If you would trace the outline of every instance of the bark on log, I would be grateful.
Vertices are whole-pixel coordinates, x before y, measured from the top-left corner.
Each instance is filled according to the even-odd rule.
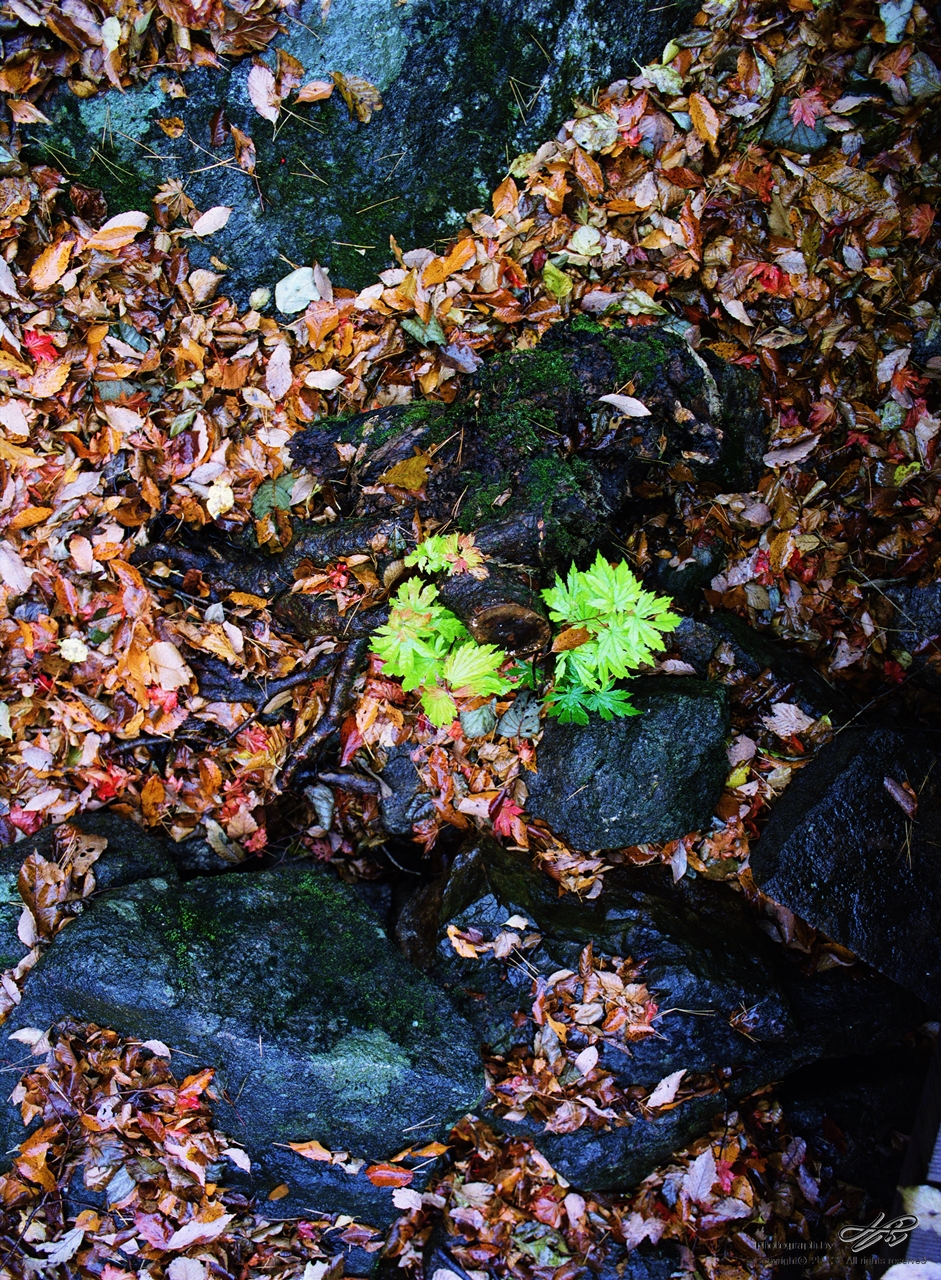
[[[495,645],[512,654],[532,653],[546,645],[551,637],[551,627],[540,597],[525,576],[491,566],[488,576],[479,581],[467,573],[448,578],[438,583],[442,603],[460,618],[478,643]]]

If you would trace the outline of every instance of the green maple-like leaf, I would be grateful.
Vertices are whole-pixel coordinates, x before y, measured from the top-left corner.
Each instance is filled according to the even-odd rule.
[[[508,682],[496,673],[506,658],[505,653],[492,645],[478,645],[471,640],[455,647],[445,659],[442,670],[443,679],[455,690],[465,690],[476,695],[500,694],[510,687]]]

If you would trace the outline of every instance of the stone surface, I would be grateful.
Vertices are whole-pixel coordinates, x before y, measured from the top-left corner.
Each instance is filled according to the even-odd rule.
[[[449,1000],[393,948],[377,918],[352,891],[319,869],[296,865],[251,875],[216,876],[181,886],[157,878],[102,894],[60,937],[34,973],[8,1027],[49,1025],[65,1014],[145,1038],[156,1038],[218,1069],[216,1123],[252,1154],[256,1189],[262,1199],[275,1184],[287,1182],[292,1194],[279,1202],[279,1213],[346,1212],[378,1225],[397,1216],[388,1188],[375,1188],[362,1171],[354,1177],[336,1165],[310,1161],[277,1144],[314,1139],[367,1160],[386,1160],[414,1140],[443,1136],[451,1123],[476,1105],[484,1084],[476,1037]],[[2,1107],[2,1150],[20,1140],[14,1110]]]
[[[769,702],[794,702],[815,719],[828,714],[836,724],[852,718],[854,709],[845,692],[830,685],[813,667],[809,659],[774,636],[754,630],[742,617],[720,610],[698,619],[685,617],[669,639],[670,645],[704,677],[716,650],[724,642],[732,650],[736,666],[750,679],[768,671]]]
[[[934,582],[924,586],[909,587],[900,584],[888,586],[883,594],[893,605],[893,615],[889,622],[892,647],[903,650],[912,655],[912,671],[936,692],[941,692],[941,583]]]
[[[729,723],[726,689],[717,683],[684,678],[643,678],[630,683],[631,699],[642,715],[605,722],[594,716],[586,727],[548,719],[539,750],[539,770],[526,778],[529,791],[527,812],[541,819],[575,848],[586,850],[621,847],[648,841],[668,840],[708,826],[728,772],[725,744]]]
[[[411,757],[412,748],[405,744],[390,749],[386,765],[380,776],[392,794],[380,793],[380,810],[383,826],[390,835],[411,836],[413,824],[432,811],[430,797],[422,790],[420,778]]]
[[[764,892],[930,1004],[937,1012],[941,1007],[941,849],[936,838],[941,825],[941,767],[938,756],[941,738],[916,729],[850,727],[842,732],[800,772],[773,809],[771,817],[750,858],[755,881]],[[908,783],[917,797],[917,810],[912,819],[890,791]]]
[[[94,865],[96,886],[100,891],[156,876],[176,880],[176,871],[162,839],[128,819],[106,809],[80,813],[68,821],[70,825],[85,833],[106,837],[108,845]],[[17,888],[17,878],[23,862],[35,851],[48,861],[55,858],[55,826],[50,826],[8,848],[0,850],[0,971],[14,967],[27,951],[16,934],[23,903]]]
[[[251,58],[221,70],[201,69],[175,76],[158,74],[145,86],[81,101],[65,92],[47,109],[54,125],[34,132],[34,157],[65,168],[72,179],[104,190],[111,214],[134,208],[146,210],[158,185],[179,179],[199,208],[234,206],[229,225],[203,246],[194,244],[194,264],[207,267],[212,252],[230,265],[229,290],[239,297],[257,285],[272,285],[288,271],[283,261],[328,263],[340,283],[361,287],[392,262],[390,234],[407,250],[458,229],[465,210],[482,205],[505,174],[507,158],[536,147],[573,113],[572,100],[658,56],[671,34],[683,30],[696,5],[684,0],[673,9],[651,11],[636,0],[615,7],[598,0],[499,0],[485,6],[448,0],[334,0],[322,22],[320,0],[305,0],[296,11],[284,11],[284,33],[264,57],[274,67],[274,47],[281,45],[304,65],[304,79],[328,79],[332,71],[364,78],[380,89],[385,106],[366,124],[353,121],[338,93],[326,102],[289,107],[275,129],[253,109],[246,90]],[[210,120],[221,106],[229,122],[250,134],[256,146],[258,184],[231,163],[233,146],[211,147]],[[182,118],[187,133],[172,140],[158,127],[158,118]],[[183,85],[186,97],[177,96],[172,85]]]
[[[918,1024],[926,1013],[920,1002],[878,975],[836,969],[805,979],[790,955],[769,940],[739,895],[726,886],[700,879],[673,884],[669,870],[661,866],[616,868],[606,874],[603,895],[588,903],[558,892],[556,884],[533,869],[526,857],[487,841],[463,849],[446,877],[420,891],[399,918],[398,937],[404,949],[448,990],[492,1050],[503,1055],[515,1044],[531,1045],[535,1028],[530,1018],[537,974],[547,976],[559,969],[577,970],[580,951],[590,939],[596,954],[646,960],[643,979],[664,1015],[657,1025],[658,1035],[631,1042],[629,1055],[605,1043],[599,1062],[624,1086],[641,1084],[648,1088],[678,1069],[704,1073],[728,1069],[723,1088],[732,1100],[819,1058],[864,1050]],[[693,1100],[663,1114],[598,1134],[587,1126],[568,1134],[547,1133],[537,1117],[515,1122],[485,1119],[532,1140],[560,1173],[581,1188],[608,1190],[630,1187],[678,1149],[705,1131],[724,1103],[721,1094]],[[544,936],[539,946],[525,952],[527,965],[458,957],[445,930],[450,923],[463,930],[473,927],[489,940],[518,912]],[[756,1019],[748,1038],[733,1029],[729,1020],[734,1011],[755,1006]],[[570,1032],[570,1047],[583,1047]]]

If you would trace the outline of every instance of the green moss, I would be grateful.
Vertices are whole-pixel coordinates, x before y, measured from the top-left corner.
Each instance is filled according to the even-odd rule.
[[[603,326],[583,313],[579,313],[571,322],[571,331],[576,332],[601,333],[605,331]]]
[[[644,329],[635,339],[609,332],[603,340],[604,345],[615,361],[618,379],[621,384],[634,379],[636,389],[649,384],[666,361],[672,348],[658,336],[654,336]]]

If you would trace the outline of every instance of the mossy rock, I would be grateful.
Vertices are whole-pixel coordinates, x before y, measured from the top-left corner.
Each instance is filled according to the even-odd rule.
[[[745,487],[754,480],[766,442],[756,376],[707,352],[697,352],[666,326],[610,328],[577,321],[553,328],[536,348],[497,355],[481,367],[466,394],[450,405],[425,401],[325,421],[296,435],[289,446],[294,460],[336,486],[332,504],[350,520],[401,515],[405,538],[416,506],[423,518],[453,519],[461,530],[476,532],[480,545],[490,536],[508,560],[536,566],[584,556],[606,539],[609,522],[626,511],[635,484],[679,464],[703,480]],[[416,448],[433,455],[427,481],[418,495],[376,492],[377,483],[396,464],[412,457]],[[627,389],[650,410],[647,417],[626,419],[600,397]],[[357,449],[353,465],[340,461],[337,444]],[[516,523],[525,518],[539,526],[535,543]]]
[[[45,109],[53,124],[30,130],[30,159],[55,165],[71,180],[103,190],[111,215],[130,209],[148,210],[155,190],[169,180],[180,181],[200,209],[226,204],[235,210],[226,229],[192,250],[194,264],[208,267],[211,252],[230,265],[227,289],[242,301],[255,285],[272,285],[287,272],[283,260],[327,263],[340,283],[360,288],[391,262],[390,234],[406,249],[454,234],[468,209],[483,205],[506,172],[507,157],[533,150],[573,113],[574,100],[658,55],[672,34],[684,29],[696,5],[684,0],[676,8],[651,11],[636,0],[615,7],[598,0],[503,0],[483,6],[460,0],[333,0],[323,21],[319,0],[304,0],[296,14],[285,11],[283,35],[274,41],[303,63],[305,79],[328,78],[333,71],[364,78],[379,88],[385,105],[367,124],[352,120],[338,93],[324,103],[288,107],[275,128],[256,113],[247,94],[249,58],[221,70],[199,69],[175,75],[158,68],[148,84],[82,101],[63,88]],[[257,183],[235,165],[215,163],[233,156],[232,144],[212,148],[211,119],[218,108],[255,142]],[[185,136],[168,139],[157,121],[175,117],[184,120]]]
[[[301,864],[255,874],[233,874],[195,881],[182,888],[159,877],[101,895],[62,935],[31,977],[10,1026],[47,1026],[67,1015],[145,1039],[156,1038],[191,1055],[187,1062],[216,1066],[219,1094],[238,1103],[218,1102],[215,1123],[251,1153],[256,1191],[263,1197],[276,1183],[287,1182],[292,1195],[279,1202],[279,1212],[349,1212],[377,1225],[397,1216],[389,1188],[375,1188],[364,1175],[303,1158],[280,1144],[316,1139],[331,1150],[345,1150],[366,1160],[385,1160],[414,1141],[444,1137],[453,1121],[476,1106],[484,1083],[476,1037],[448,999],[404,959],[388,939],[379,920],[350,889],[326,872]],[[13,1108],[6,1107],[1,1118],[5,1148],[19,1140]]]

